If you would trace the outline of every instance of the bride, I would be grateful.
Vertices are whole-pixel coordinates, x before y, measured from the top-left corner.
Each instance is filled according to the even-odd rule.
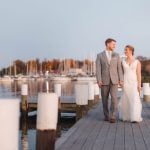
[[[130,46],[132,45],[127,45],[125,48],[125,52],[126,58],[122,63],[123,68],[124,72],[124,77],[123,92],[119,105],[119,119],[123,120],[124,121],[138,122],[142,121],[141,113],[142,111],[142,106],[140,98],[141,84],[141,66],[140,62],[136,59],[134,57],[134,47]]]

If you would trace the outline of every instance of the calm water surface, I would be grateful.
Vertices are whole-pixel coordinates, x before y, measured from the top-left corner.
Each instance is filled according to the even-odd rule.
[[[22,81],[0,81],[0,98],[21,98],[21,86],[23,83],[27,83],[28,84],[29,92],[28,90],[29,94],[28,97],[29,101],[33,101],[32,100],[36,101],[38,92],[44,92],[46,91],[46,87],[45,80],[43,79],[39,79],[37,80],[32,80],[24,82]],[[22,120],[20,117],[20,123],[19,142],[19,149],[26,150],[35,150],[36,148],[36,138],[37,132],[35,128],[36,128],[36,112],[32,113],[29,113],[30,117],[29,115],[28,120]],[[75,122],[75,117],[64,117],[58,125],[57,130],[57,138],[58,138],[70,128]],[[74,87],[74,83],[72,82],[65,82],[60,84],[62,84],[62,96],[68,95],[69,96],[73,95]],[[49,88],[50,92],[53,92],[53,86],[55,83],[49,80]]]

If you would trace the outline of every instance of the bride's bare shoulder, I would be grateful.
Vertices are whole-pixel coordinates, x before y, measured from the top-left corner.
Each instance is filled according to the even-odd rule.
[[[141,62],[137,59],[134,60],[139,64],[141,64]]]

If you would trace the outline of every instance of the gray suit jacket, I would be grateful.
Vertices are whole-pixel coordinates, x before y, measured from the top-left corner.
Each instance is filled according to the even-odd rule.
[[[112,58],[110,62],[110,65],[107,58],[106,53],[105,51],[102,52],[97,55],[96,64],[96,74],[97,82],[102,81],[103,85],[109,85],[111,80],[112,84],[118,84],[119,81],[123,81],[123,71],[120,58],[118,53],[114,52],[112,54]]]

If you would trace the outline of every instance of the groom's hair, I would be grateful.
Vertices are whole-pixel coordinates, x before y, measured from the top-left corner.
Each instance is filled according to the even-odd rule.
[[[105,44],[107,47],[107,44],[113,42],[111,41],[115,42],[117,41],[111,38],[107,38],[109,39],[106,39]]]

